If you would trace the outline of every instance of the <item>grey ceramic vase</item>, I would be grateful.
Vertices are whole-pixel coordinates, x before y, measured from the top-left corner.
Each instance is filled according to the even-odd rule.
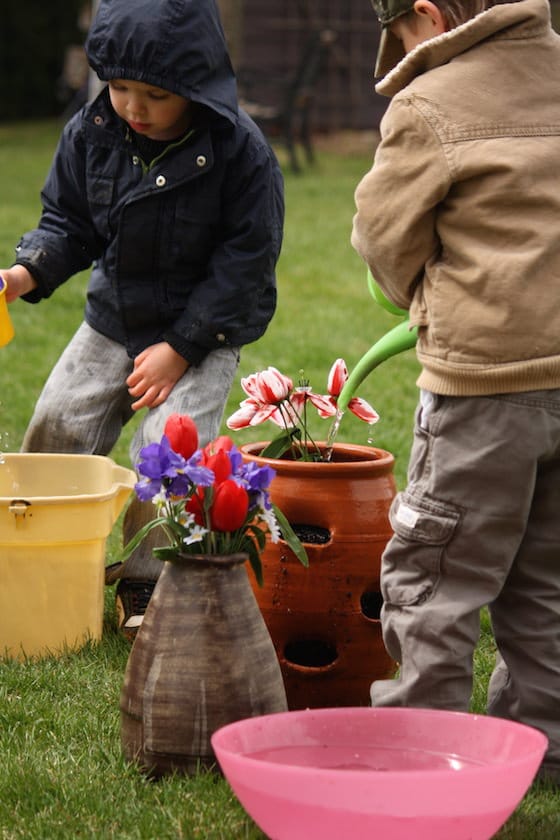
[[[216,761],[210,742],[211,735],[220,727],[236,720],[286,710],[287,704],[282,676],[275,650],[249,582],[245,554],[225,556],[184,554],[165,562],[129,656],[120,699],[122,749],[127,760],[137,763],[148,776],[157,778],[173,772],[193,774],[200,768],[211,768]]]

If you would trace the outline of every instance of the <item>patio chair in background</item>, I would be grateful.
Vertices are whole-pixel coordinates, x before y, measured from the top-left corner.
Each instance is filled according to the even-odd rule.
[[[279,136],[287,149],[290,164],[293,172],[300,172],[301,168],[296,149],[298,143],[302,145],[307,162],[311,164],[314,160],[311,119],[318,81],[326,62],[329,52],[337,37],[332,29],[321,29],[311,33],[305,44],[300,60],[291,79],[268,77],[262,73],[242,68],[237,73],[239,88],[240,104],[269,137]]]

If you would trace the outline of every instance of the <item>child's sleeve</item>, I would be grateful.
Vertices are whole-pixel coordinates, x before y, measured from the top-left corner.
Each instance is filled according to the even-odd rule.
[[[429,123],[409,98],[392,102],[381,125],[382,138],[376,152],[374,165],[358,185],[355,196],[357,210],[353,221],[352,244],[368,265],[374,277],[389,299],[404,310],[409,308],[416,286],[421,281],[426,263],[440,248],[436,225],[437,206],[447,196],[451,183],[449,167],[441,142]]]
[[[24,265],[32,274],[38,283],[37,289],[23,297],[29,302],[36,302],[51,295],[53,291],[71,276],[88,267],[100,251],[86,200],[85,167],[85,152],[77,115],[65,128],[59,142],[51,167],[41,194],[42,208],[41,218],[37,228],[23,235],[16,249],[16,263]]]

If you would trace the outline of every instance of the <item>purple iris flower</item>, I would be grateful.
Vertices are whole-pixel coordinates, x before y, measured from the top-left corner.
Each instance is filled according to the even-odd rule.
[[[240,451],[234,446],[227,452],[231,465],[231,472],[233,477],[242,473],[244,465],[242,456]]]
[[[147,501],[163,490],[167,498],[176,497],[185,497],[191,494],[196,486],[210,486],[213,482],[215,477],[213,472],[207,468],[199,465],[202,455],[201,450],[197,450],[188,460],[172,449],[165,434],[159,443],[152,443],[142,449],[140,455],[143,460],[137,465],[138,471],[143,478],[135,485],[136,494],[141,501]]]
[[[268,489],[277,472],[269,466],[258,466],[255,462],[250,462],[245,465],[244,476],[249,491],[256,490],[264,490]]]
[[[271,509],[271,502],[269,492],[269,488],[272,481],[276,474],[275,470],[268,466],[258,466],[255,462],[250,462],[242,465],[240,470],[239,477],[249,493],[251,500],[251,506],[257,505],[267,509]]]
[[[276,472],[273,468],[266,466],[259,466],[253,462],[244,463],[241,452],[234,446],[227,452],[231,465],[231,470],[232,478],[243,484],[249,492],[267,490],[276,474]]]

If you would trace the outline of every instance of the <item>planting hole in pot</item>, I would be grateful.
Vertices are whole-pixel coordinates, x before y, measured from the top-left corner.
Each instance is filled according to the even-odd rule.
[[[328,543],[331,539],[331,532],[326,528],[317,525],[299,524],[290,524],[293,530],[302,543],[322,545]]]
[[[382,606],[383,606],[383,598],[381,592],[373,590],[363,592],[360,599],[361,611],[366,618],[373,620],[379,620]]]
[[[332,643],[319,639],[301,639],[286,643],[284,650],[284,658],[288,664],[309,668],[323,668],[333,664],[338,659],[338,653],[336,647]]]

